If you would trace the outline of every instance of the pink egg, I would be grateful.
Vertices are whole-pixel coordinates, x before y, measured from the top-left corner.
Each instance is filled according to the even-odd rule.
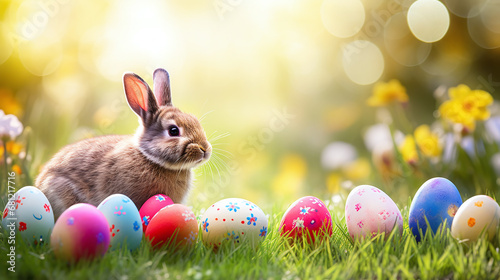
[[[110,242],[109,226],[104,214],[92,205],[84,203],[80,203],[72,206],[62,213],[56,222],[51,237],[51,245],[56,257],[67,261],[72,262],[82,259],[92,259],[96,257],[102,256],[107,252]]]
[[[394,202],[389,196],[379,189],[373,186],[367,185],[361,185],[352,190],[346,200],[345,212],[345,216],[348,232],[353,239],[363,237],[372,237],[384,231],[386,239],[396,224],[401,235],[403,228],[403,220],[400,211]]]
[[[174,204],[171,198],[163,194],[157,194],[148,199],[142,206],[139,211],[140,216],[142,222],[143,232],[145,232],[152,218],[158,211],[167,206]]]
[[[333,231],[331,215],[324,203],[318,198],[311,196],[307,196],[299,199],[292,204],[285,213],[281,221],[280,226],[281,236],[285,235],[290,237],[294,240],[304,236],[308,236],[308,242],[314,242],[316,238],[327,235],[331,236]]]
[[[146,238],[150,240],[152,245],[157,248],[166,245],[172,248],[180,248],[192,245],[196,242],[198,235],[198,225],[194,213],[186,206],[179,204],[173,204],[161,209],[152,219],[145,233]]]

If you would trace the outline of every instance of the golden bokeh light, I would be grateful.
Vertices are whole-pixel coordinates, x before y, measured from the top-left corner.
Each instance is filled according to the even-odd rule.
[[[382,53],[378,47],[370,41],[358,40],[344,46],[342,54],[342,63],[346,74],[352,81],[360,85],[367,85],[376,82],[381,76],[384,70],[384,58]]]
[[[436,42],[443,38],[448,30],[450,23],[450,17],[447,9],[442,3],[437,0],[417,0],[409,7],[407,18],[409,27],[415,37],[424,42],[429,43]]]
[[[360,31],[365,21],[365,10],[362,2],[358,0],[343,1],[341,0],[324,0],[321,9],[321,19],[326,29],[333,35],[340,38],[347,38],[353,36]]]

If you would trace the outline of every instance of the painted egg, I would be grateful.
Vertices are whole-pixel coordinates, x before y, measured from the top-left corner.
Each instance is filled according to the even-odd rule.
[[[67,261],[72,262],[82,259],[92,259],[104,255],[108,249],[110,241],[109,225],[104,214],[92,205],[84,203],[80,203],[72,206],[62,213],[56,222],[51,237],[51,246],[56,257]]]
[[[142,206],[139,211],[142,223],[143,232],[145,232],[153,216],[161,209],[169,205],[174,204],[171,198],[163,194],[157,194],[148,199]]]
[[[331,215],[324,203],[319,199],[313,196],[307,196],[299,199],[292,204],[287,210],[283,216],[279,228],[282,236],[290,237],[292,241],[302,237],[307,236],[307,242],[314,242],[319,236],[331,236],[333,231]]]
[[[419,229],[420,228],[424,236],[427,230],[427,221],[433,233],[436,233],[439,227],[443,224],[448,228],[450,228],[456,212],[462,203],[462,200],[460,194],[454,184],[446,178],[437,177],[428,180],[419,188],[414,197],[410,207],[409,216],[409,226],[417,241],[421,240]]]
[[[373,186],[367,185],[362,185],[353,189],[347,197],[345,209],[345,217],[348,231],[350,236],[354,239],[367,237],[370,238],[380,233],[385,233],[385,238],[387,238],[396,225],[399,230],[399,233],[402,234],[403,228],[403,220],[400,212],[397,206],[391,198],[383,191]]]
[[[154,247],[158,248],[162,246],[167,246],[174,249],[185,247],[195,244],[198,236],[198,224],[195,216],[189,207],[179,204],[172,204],[161,209],[151,220],[146,230],[145,235],[151,242]]]
[[[113,194],[101,202],[97,208],[103,213],[107,220],[109,225],[109,231],[111,236],[110,245],[110,249],[120,248],[125,244],[128,249],[133,250],[139,247],[143,234],[141,218],[135,204],[126,196],[122,194]]]
[[[497,232],[500,218],[500,208],[497,202],[490,197],[485,195],[477,195],[466,200],[460,207],[456,213],[451,228],[451,233],[453,237],[462,240],[477,241],[483,232],[487,235],[488,240],[492,240]]]
[[[9,200],[2,214],[2,225],[4,229],[8,231],[10,236],[15,236],[16,231],[28,244],[34,244],[36,245],[42,242],[49,242],[51,232],[54,226],[54,216],[51,205],[46,197],[39,189],[32,186],[28,186],[20,189],[14,195],[10,195]]]
[[[252,247],[256,248],[266,237],[268,230],[268,219],[262,210],[255,204],[247,200],[239,198],[227,198],[219,201],[210,206],[205,212],[201,219],[201,223],[202,239],[205,246],[216,249],[225,244],[233,244],[237,245],[245,243],[249,243]]]

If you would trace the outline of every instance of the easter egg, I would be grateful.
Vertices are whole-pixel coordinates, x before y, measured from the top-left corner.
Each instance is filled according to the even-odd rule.
[[[202,240],[205,246],[216,249],[225,244],[233,244],[237,245],[246,243],[255,248],[259,245],[261,241],[265,239],[268,231],[268,219],[262,210],[255,204],[247,200],[239,198],[227,198],[219,201],[213,204],[206,210],[201,219]]]
[[[151,242],[154,247],[158,248],[162,246],[167,246],[175,249],[189,246],[195,244],[198,234],[198,224],[195,215],[187,206],[179,204],[172,204],[161,209],[151,220],[146,230],[145,235]]]
[[[110,241],[109,225],[104,214],[92,205],[84,203],[80,203],[72,206],[62,213],[56,222],[51,237],[51,246],[56,257],[71,262],[75,262],[81,259],[93,259],[104,255],[108,249]]]
[[[345,216],[347,227],[349,234],[353,239],[366,237],[370,238],[380,233],[385,233],[385,238],[387,238],[396,225],[401,235],[403,228],[403,220],[400,212],[397,206],[391,198],[383,191],[373,186],[367,185],[362,185],[353,189],[347,197],[345,208]]]
[[[148,199],[142,206],[139,211],[139,213],[141,218],[143,231],[145,232],[153,216],[161,209],[169,205],[174,204],[172,200],[167,196],[163,194],[157,194]]]
[[[97,208],[103,213],[107,220],[109,225],[109,231],[111,236],[110,243],[110,248],[113,249],[122,247],[125,243],[128,249],[133,250],[140,246],[143,233],[141,219],[136,206],[126,195],[120,194],[113,194],[101,202]]]
[[[306,237],[308,242],[315,242],[316,238],[328,236],[331,236],[333,232],[331,215],[324,203],[319,199],[313,196],[307,196],[299,199],[292,204],[287,210],[283,216],[279,227],[280,235],[290,237],[291,242],[299,238]]]
[[[500,208],[497,202],[490,197],[485,195],[477,195],[466,200],[460,207],[456,213],[451,228],[451,233],[453,237],[462,240],[477,241],[483,232],[489,240],[492,240],[497,232],[500,218]]]
[[[437,177],[428,180],[419,188],[414,197],[409,210],[409,226],[417,241],[421,240],[419,229],[421,229],[424,236],[428,228],[426,221],[426,219],[433,233],[436,233],[438,229],[441,225],[445,225],[448,228],[450,228],[457,210],[462,203],[462,200],[460,194],[454,184],[446,178]]]
[[[3,212],[2,219],[2,227],[9,232],[9,236],[14,236],[16,232],[28,243],[37,245],[42,242],[49,242],[50,238],[50,233],[54,226],[54,216],[51,205],[46,197],[39,189],[32,186],[26,186],[17,191],[14,195],[9,196],[9,200]]]

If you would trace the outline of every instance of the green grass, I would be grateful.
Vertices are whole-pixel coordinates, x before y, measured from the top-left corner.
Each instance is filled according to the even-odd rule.
[[[360,243],[354,243],[349,239],[341,210],[336,208],[333,213],[335,223],[333,236],[321,243],[314,245],[291,245],[283,238],[279,236],[278,226],[284,211],[277,211],[269,217],[270,233],[257,251],[248,246],[227,247],[216,252],[204,247],[200,241],[192,249],[174,252],[166,250],[153,250],[147,242],[143,242],[141,248],[131,253],[125,249],[108,252],[103,258],[92,261],[84,261],[71,265],[55,258],[49,245],[33,247],[17,243],[16,273],[8,272],[6,262],[7,246],[5,236],[1,235],[0,260],[0,279],[187,279],[348,279],[352,278],[375,279],[496,279],[500,278],[500,268],[499,235],[491,242],[484,240],[471,244],[458,243],[447,231],[442,231],[433,236],[428,235],[418,244],[408,229],[407,223],[401,237],[394,231],[385,242],[382,235]],[[403,216],[408,217],[406,211]]]

